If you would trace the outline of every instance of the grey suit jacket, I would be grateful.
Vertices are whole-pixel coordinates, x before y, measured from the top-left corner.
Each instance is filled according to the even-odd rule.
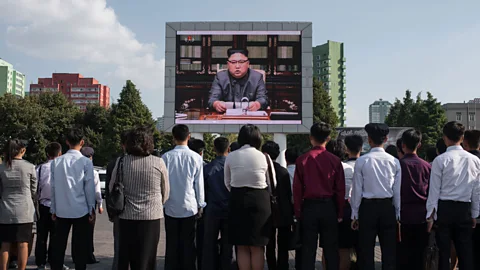
[[[221,71],[217,73],[211,87],[209,100],[208,104],[211,109],[215,101],[235,102],[240,102],[242,97],[247,97],[251,101],[258,101],[261,105],[261,109],[265,110],[268,106],[268,102],[267,89],[266,89],[262,74],[250,68],[247,82],[243,88],[243,92],[240,98],[235,99],[235,95],[234,95],[230,80],[229,71],[227,70]]]
[[[23,160],[13,160],[11,169],[7,167],[6,163],[0,164],[0,224],[15,224],[30,223],[34,222],[35,209],[34,202],[36,200],[37,186],[37,180],[35,166],[27,161]]]

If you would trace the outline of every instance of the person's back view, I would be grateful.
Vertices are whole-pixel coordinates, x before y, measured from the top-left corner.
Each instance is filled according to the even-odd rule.
[[[190,133],[186,125],[176,125],[172,131],[176,147],[162,156],[168,170],[170,187],[171,192],[169,198],[165,204],[166,255],[165,264],[165,270],[174,270],[178,269],[191,270],[195,270],[195,216],[201,215],[205,206],[204,197],[203,162],[201,156],[188,148],[188,141],[190,138]]]
[[[88,258],[88,235],[90,223],[94,221],[95,217],[95,194],[94,171],[92,161],[81,154],[80,150],[84,144],[84,135],[82,130],[73,128],[66,133],[66,142],[70,149],[68,152],[52,161],[51,168],[51,212],[57,229],[54,244],[53,259],[51,263],[52,270],[59,270],[63,269],[65,252],[71,227],[73,226],[72,239],[73,247],[75,255],[74,261],[76,270],[85,270]]]

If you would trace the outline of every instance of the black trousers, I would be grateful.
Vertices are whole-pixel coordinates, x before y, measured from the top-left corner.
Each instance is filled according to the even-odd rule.
[[[397,240],[396,238],[397,226],[395,210],[391,199],[366,199],[364,198],[361,203],[359,211],[359,224],[358,263],[359,269],[366,270],[375,270],[374,252],[377,234],[380,242],[382,255],[382,270],[391,270],[396,269],[396,250]]]
[[[214,270],[219,269],[224,270],[228,270],[232,269],[233,261],[233,247],[228,240],[228,219],[222,219],[214,217],[209,217],[208,215],[204,217],[204,227],[203,250],[202,269],[209,269]],[[219,241],[218,240],[219,235],[221,235],[220,244],[220,249],[218,246]]]
[[[474,265],[474,269],[480,269],[480,223],[477,222],[477,226],[476,227],[473,231],[473,249]]]
[[[291,232],[291,227],[282,227],[280,228],[272,228],[272,232],[269,243],[266,248],[266,255],[268,267],[269,270],[289,270],[289,253],[288,255],[289,249],[289,240]],[[277,241],[278,243],[278,250],[277,247]]]
[[[401,224],[401,241],[399,245],[399,250],[397,258],[397,270],[423,270],[424,268],[423,263],[425,250],[428,244],[429,235],[427,231],[427,223],[421,224]]]
[[[156,270],[156,263],[157,249],[160,237],[160,219],[154,220],[131,220],[119,219],[118,221],[120,230],[118,251],[118,270]]]
[[[184,218],[175,218],[165,215],[166,245],[165,266],[165,270],[195,270],[195,257],[195,216]]]
[[[53,253],[53,260],[51,260],[51,270],[63,270],[65,252],[70,231],[73,225],[72,240],[72,254],[75,254],[74,260],[75,268],[77,270],[85,270],[88,258],[88,240],[90,222],[89,224],[89,214],[83,217],[74,219],[57,217],[55,224],[56,228],[56,233],[54,238]]]
[[[198,270],[202,270],[203,250],[204,241],[205,223],[203,215],[201,218],[196,220],[196,235],[195,242],[196,248],[197,264],[197,268]]]
[[[320,233],[320,240],[322,244],[326,262],[326,270],[338,270],[339,266],[338,224],[335,203],[330,199],[323,200],[305,200],[303,204],[302,218],[302,251],[302,270],[315,270],[316,254],[318,243],[318,236]]]
[[[473,270],[473,254],[472,235],[473,231],[472,227],[473,223],[471,215],[471,204],[466,202],[446,201],[440,200],[438,204],[437,219],[437,227],[436,238],[439,251],[439,270],[448,270],[450,267],[450,263],[451,241],[453,240],[458,258],[459,264],[459,269],[464,270]]]
[[[120,232],[119,225],[119,221],[118,217],[114,217],[113,220],[113,227],[114,247],[114,256],[112,266],[112,270],[116,270],[118,269],[119,251],[119,242]]]
[[[88,249],[87,247],[88,253],[88,262],[92,262],[96,260],[95,256],[94,255],[94,234],[95,222],[94,222],[90,224],[88,234],[89,232],[88,238],[89,242],[88,243]]]
[[[50,264],[53,257],[52,248],[53,238],[54,240],[55,229],[54,222],[50,213],[50,207],[39,205],[39,211],[40,217],[36,224],[37,228],[36,244],[35,249],[35,264],[38,266],[47,265],[47,257]],[[48,240],[48,246],[46,245]]]

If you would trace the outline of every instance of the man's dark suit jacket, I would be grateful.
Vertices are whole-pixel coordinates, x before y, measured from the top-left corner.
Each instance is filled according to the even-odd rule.
[[[293,217],[294,215],[292,199],[292,193],[290,181],[290,176],[288,170],[276,162],[273,162],[277,183],[277,191],[278,201],[280,212],[280,218],[279,227],[285,227],[289,226],[293,224]]]
[[[261,73],[250,68],[246,76],[248,76],[246,83],[243,88],[244,90],[240,97],[236,97],[231,84],[231,78],[228,70],[221,71],[217,73],[211,87],[209,100],[208,104],[210,108],[213,108],[213,104],[215,101],[234,102],[241,102],[242,97],[247,97],[251,101],[258,101],[261,105],[260,109],[265,110],[268,106],[268,102],[267,91],[263,77]]]

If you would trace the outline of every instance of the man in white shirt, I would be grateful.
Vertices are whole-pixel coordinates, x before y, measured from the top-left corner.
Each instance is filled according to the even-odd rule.
[[[195,152],[189,149],[188,144],[190,137],[190,132],[186,125],[179,124],[172,129],[172,133],[176,147],[162,156],[168,170],[170,187],[170,195],[164,206],[166,238],[165,270],[174,270],[178,269],[191,270],[195,270],[195,230],[196,218],[201,217],[204,207],[206,206],[204,192],[203,164],[203,160],[201,156]]]
[[[382,251],[382,269],[395,269],[396,265],[396,238],[397,222],[400,217],[400,195],[401,169],[399,160],[385,152],[383,147],[387,140],[389,129],[388,125],[370,123],[365,126],[371,148],[370,152],[358,158],[355,164],[351,199],[352,215],[352,229],[359,230],[358,249],[358,259],[359,269],[363,269],[368,270],[375,269],[374,256],[374,250],[377,235],[378,235]]]
[[[450,266],[450,261],[451,241],[453,240],[458,257],[460,269],[465,270],[473,270],[472,233],[476,225],[476,218],[479,213],[480,189],[480,159],[464,150],[461,146],[464,137],[465,127],[460,123],[453,121],[446,124],[443,129],[443,138],[447,147],[447,151],[433,160],[427,204],[427,212],[428,230],[430,231],[435,220],[437,225],[436,238],[439,249],[439,270],[447,270]]]
[[[103,207],[102,203],[103,201],[101,193],[101,186],[100,179],[98,171],[94,170],[95,193],[96,201],[96,209],[98,206],[98,213],[103,215]],[[89,245],[88,252],[89,256],[88,259],[87,264],[94,264],[99,263],[94,254],[94,235],[95,221],[90,225],[89,236]],[[90,147],[82,147],[81,151],[82,155],[83,155],[93,161],[94,149]]]
[[[347,149],[347,153],[348,157],[346,163],[351,166],[354,167],[357,160],[360,156],[362,151],[363,145],[363,138],[359,135],[350,135],[345,137],[344,142]]]
[[[47,263],[47,257],[50,262],[53,258],[53,236],[55,233],[55,226],[50,214],[51,198],[51,187],[50,183],[51,173],[51,162],[62,154],[62,148],[60,144],[55,142],[52,142],[45,147],[45,151],[47,155],[48,161],[38,166],[37,169],[38,189],[39,213],[40,218],[37,222],[37,233],[35,251],[35,262],[38,270],[44,270]],[[49,240],[48,247],[47,246],[47,240]]]
[[[56,235],[54,238],[54,245],[53,258],[51,265],[51,270],[59,270],[63,269],[65,252],[71,227],[73,226],[72,240],[75,257],[74,261],[76,270],[85,270],[88,259],[88,245],[89,225],[95,221],[95,194],[94,171],[92,161],[81,154],[80,150],[84,144],[84,136],[82,130],[73,128],[66,133],[66,142],[70,149],[68,152],[52,161],[51,168],[51,208],[52,218],[56,224]]]

